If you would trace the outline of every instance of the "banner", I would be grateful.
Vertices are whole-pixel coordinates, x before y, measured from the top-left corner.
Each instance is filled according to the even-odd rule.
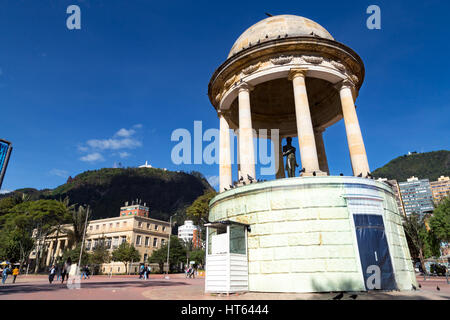
[[[5,140],[1,139],[0,140],[0,189],[1,187],[6,170],[10,156],[12,149],[11,143]]]

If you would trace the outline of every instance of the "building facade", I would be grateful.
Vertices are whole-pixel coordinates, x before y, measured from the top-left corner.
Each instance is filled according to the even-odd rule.
[[[419,179],[413,176],[405,182],[400,182],[399,186],[404,209],[407,216],[415,212],[422,215],[427,212],[431,212],[434,210],[433,199],[430,183],[428,179]]]
[[[118,217],[95,220],[90,221],[86,230],[85,243],[85,248],[88,253],[92,253],[99,244],[104,243],[110,252],[119,247],[120,244],[127,242],[133,245],[140,253],[140,261],[135,261],[130,271],[135,273],[140,263],[145,263],[152,253],[166,244],[171,233],[171,227],[169,222],[159,220],[148,217],[149,208],[142,205],[135,205],[129,206],[127,205],[121,208],[120,216]],[[68,247],[73,247],[67,234],[67,230],[73,229],[72,225],[63,225],[60,232],[55,232],[47,237],[42,247],[44,260],[46,266],[53,264],[63,253]],[[126,269],[122,262],[113,262],[101,265],[100,270],[104,273],[124,273]],[[36,252],[31,252],[30,259],[36,259]]]
[[[433,200],[437,203],[438,203],[444,198],[450,195],[450,178],[447,176],[440,176],[437,181],[434,181],[430,182],[431,190],[433,198]]]
[[[194,225],[192,220],[186,220],[183,225],[178,228],[178,238],[184,241],[184,242],[188,242],[192,241],[194,249],[195,248],[197,248],[201,247],[201,241],[200,237],[199,228],[198,226]]]

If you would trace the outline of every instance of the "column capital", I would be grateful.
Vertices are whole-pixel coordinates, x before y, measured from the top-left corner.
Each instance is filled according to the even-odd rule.
[[[230,114],[231,112],[231,110],[229,109],[225,110],[219,109],[217,111],[218,118],[224,117],[224,118]]]
[[[308,71],[307,69],[297,68],[293,68],[289,70],[288,80],[292,80],[297,77],[300,76],[304,78],[306,77]]]
[[[314,127],[314,133],[323,133],[326,129],[322,127]]]
[[[239,92],[244,91],[251,91],[255,88],[253,86],[246,82],[241,80],[240,82],[236,83],[236,87],[238,88]]]
[[[339,92],[342,89],[346,88],[350,88],[353,92],[356,89],[355,84],[349,79],[347,78],[335,84],[334,86]]]

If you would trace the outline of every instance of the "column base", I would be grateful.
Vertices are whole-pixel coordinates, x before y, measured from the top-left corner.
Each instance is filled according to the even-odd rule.
[[[327,172],[322,171],[318,170],[319,171],[307,171],[300,174],[301,177],[306,176],[304,177],[308,176],[328,176]],[[315,172],[315,175],[314,174]]]

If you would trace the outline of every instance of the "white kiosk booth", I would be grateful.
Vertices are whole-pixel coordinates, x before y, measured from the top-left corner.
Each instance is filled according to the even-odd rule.
[[[231,293],[248,291],[248,265],[247,242],[247,233],[249,230],[249,225],[238,223],[231,221],[220,221],[206,224],[207,229],[206,256],[206,263],[205,292],[214,293]]]

